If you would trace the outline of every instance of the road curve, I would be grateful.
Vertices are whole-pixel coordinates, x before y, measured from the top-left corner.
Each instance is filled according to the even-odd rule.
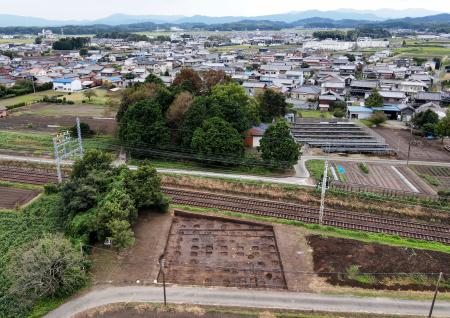
[[[180,304],[205,305],[216,306],[295,310],[339,312],[344,313],[367,313],[378,314],[427,316],[431,302],[410,300],[403,300],[377,297],[373,298],[346,296],[336,296],[313,294],[270,291],[261,291],[243,290],[228,288],[171,287],[167,287],[167,298],[169,303]],[[114,303],[139,303],[144,302],[163,303],[162,287],[145,287],[133,286],[135,287],[110,287],[103,289],[97,289],[64,304],[44,317],[49,318],[69,318],[90,309]],[[433,317],[450,317],[450,302],[441,302],[438,298]]]

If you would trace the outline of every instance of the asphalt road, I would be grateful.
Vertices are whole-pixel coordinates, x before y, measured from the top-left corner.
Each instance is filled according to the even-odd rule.
[[[257,291],[217,288],[173,287],[167,287],[167,298],[169,303],[234,307],[277,309],[338,312],[343,313],[368,313],[379,314],[427,316],[431,302],[408,300],[402,300],[386,298],[369,298],[345,296],[334,296],[314,294],[267,291]],[[112,287],[104,289],[94,290],[80,297],[66,303],[44,317],[49,318],[68,318],[92,308],[117,303],[163,302],[162,287]],[[441,302],[437,299],[433,317],[450,317],[450,302]]]

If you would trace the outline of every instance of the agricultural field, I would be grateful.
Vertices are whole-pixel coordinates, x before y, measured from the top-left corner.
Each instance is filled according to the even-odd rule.
[[[106,105],[110,99],[118,99],[118,93],[113,93],[108,91],[104,89],[94,89],[97,96],[92,97],[90,101],[85,97],[83,92],[69,93],[60,92],[51,90],[28,94],[11,98],[4,99],[0,99],[0,106],[4,106],[6,107],[24,103],[28,105],[39,102],[46,96],[49,97],[53,97],[66,98],[67,101],[71,101],[75,103],[80,104],[84,101],[88,104],[99,105]]]
[[[446,167],[441,167],[419,166],[412,166],[411,169],[421,178],[429,185],[437,191],[450,191],[450,168]]]
[[[27,203],[38,195],[41,192],[37,190],[22,189],[13,187],[5,187],[0,184],[0,210],[5,209],[10,210],[21,206]]]
[[[312,110],[306,110],[304,111],[299,111],[298,113],[300,117],[300,114],[302,118],[322,118],[329,119],[333,117],[331,113],[327,112],[316,111]]]
[[[332,166],[341,183],[353,185],[358,185],[402,191],[407,192],[412,192],[412,189],[404,182],[396,171],[397,168],[387,165],[366,164],[349,162],[333,162]]]
[[[332,313],[316,313],[308,312],[267,310],[246,308],[227,308],[184,305],[173,305],[163,306],[159,304],[145,303],[128,303],[126,304],[116,304],[99,307],[77,315],[77,318],[171,318],[342,318],[344,314]],[[345,318],[393,318],[389,316],[353,313],[349,314],[345,313]],[[403,317],[395,316],[399,318]]]
[[[446,253],[419,250],[378,244],[370,244],[342,238],[326,238],[321,236],[313,235],[308,237],[308,241],[313,250],[314,268],[316,273],[330,284],[335,285],[390,290],[434,290],[437,277],[435,273],[444,272],[444,279],[440,287],[441,291],[450,291],[450,274],[448,264],[450,264],[450,254]]]
[[[0,130],[0,152],[4,154],[27,155],[53,157],[53,143],[52,139],[54,135],[45,133],[32,133],[8,131]],[[114,137],[105,135],[99,135],[91,138],[85,138],[83,141],[84,148],[87,150],[92,149],[100,149],[106,151],[110,151],[115,149],[116,142]]]

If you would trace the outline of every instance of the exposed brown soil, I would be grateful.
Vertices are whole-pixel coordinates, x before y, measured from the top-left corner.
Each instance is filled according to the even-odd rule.
[[[244,221],[175,211],[175,215],[173,221],[165,252],[165,278],[167,282],[179,284],[252,288],[265,288],[286,289],[286,284],[275,235],[272,226]],[[158,281],[162,281],[162,273],[160,273]]]
[[[18,206],[21,206],[31,200],[39,194],[39,191],[20,189],[0,186],[0,209],[12,209]]]
[[[341,314],[337,313],[301,312],[279,311],[244,308],[215,308],[217,307],[170,305],[165,308],[157,304],[138,304],[128,303],[126,304],[116,304],[104,306],[90,310],[84,313],[76,315],[75,318],[169,318],[191,318],[195,317],[210,318],[269,318],[306,317],[310,318],[314,317],[321,318],[382,318],[392,317],[391,315],[387,316],[374,314],[350,313]],[[395,317],[400,318],[400,316]]]
[[[426,182],[427,177],[432,180],[438,182],[438,185],[430,184],[436,191],[445,190],[450,191],[450,168],[446,167],[421,166],[412,166],[412,170],[420,176]]]
[[[316,235],[308,236],[308,242],[313,249],[314,271],[322,277],[325,277],[327,282],[334,285],[394,290],[434,290],[438,272],[444,272],[444,281],[441,285],[441,291],[450,291],[450,254],[438,252],[376,244],[371,244],[349,239],[337,238],[326,238]]]
[[[341,182],[353,184],[364,185],[396,190],[411,192],[411,189],[401,179],[389,165],[368,164],[369,173],[367,174],[361,171],[357,163],[347,162],[335,162],[334,165],[336,168],[336,173],[344,179]],[[338,167],[342,167],[344,169],[344,173],[340,174],[338,172]]]
[[[93,269],[93,278],[94,284],[100,284],[109,283],[115,285],[133,285],[139,280],[139,285],[146,285],[153,284],[157,277],[159,270],[158,259],[164,252],[172,216],[168,213],[163,214],[156,212],[149,211],[141,213],[133,229],[135,233],[135,242],[134,246],[118,254],[113,250],[109,250],[100,244],[98,248],[94,248],[92,252],[92,256],[94,264]]]
[[[414,172],[410,167],[404,166],[399,166],[397,168],[421,193],[423,193],[431,195],[437,195],[437,192],[429,185]]]
[[[9,130],[37,131],[54,132],[59,129],[56,127],[48,127],[52,126],[72,127],[76,121],[76,115],[52,116],[44,116],[36,114],[22,113],[28,111],[38,111],[43,108],[57,106],[71,108],[77,107],[81,110],[90,106],[88,105],[60,105],[40,103],[20,108],[15,114],[13,111],[12,115],[5,118],[0,118],[0,129]],[[94,131],[104,134],[113,134],[117,127],[117,122],[109,117],[114,117],[114,114],[107,118],[88,116],[85,110],[84,115],[79,116],[81,121],[89,124]],[[77,114],[76,108],[72,113]]]
[[[408,129],[393,129],[380,127],[373,129],[383,137],[391,148],[395,149],[399,148],[400,150],[398,155],[399,159],[406,160],[408,156],[408,149],[411,138],[413,139],[410,154],[410,160],[418,160],[438,162],[450,162],[450,152],[443,150],[441,140],[428,140],[425,138],[412,135]]]

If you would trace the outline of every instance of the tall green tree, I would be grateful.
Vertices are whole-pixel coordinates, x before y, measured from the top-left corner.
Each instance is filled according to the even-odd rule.
[[[211,102],[211,111],[215,114],[219,114],[224,120],[228,122],[239,132],[243,132],[252,126],[259,118],[254,118],[254,104],[251,99],[246,93],[243,87],[236,83],[229,83],[215,86],[212,90],[210,98]]]
[[[138,147],[142,147],[143,145],[162,146],[168,143],[170,139],[170,133],[168,128],[165,123],[160,106],[155,100],[145,100],[132,105],[125,113],[120,123],[119,132],[119,137],[122,142],[129,146]]]
[[[439,120],[439,115],[432,111],[433,110],[428,109],[428,110],[419,113],[415,115],[412,119],[413,124],[420,128],[427,124],[431,124],[434,125],[438,124]]]
[[[260,105],[261,120],[264,122],[272,122],[274,119],[285,116],[288,108],[288,105],[286,101],[286,97],[282,94],[270,89],[268,89],[258,96],[258,100]]]
[[[151,83],[159,85],[164,85],[164,83],[161,78],[154,74],[151,74],[147,76],[145,80],[145,83]]]
[[[290,168],[297,163],[300,154],[298,146],[291,134],[289,127],[285,121],[280,121],[273,125],[269,126],[260,142],[259,150],[261,151],[261,156],[264,161],[265,162],[277,168]]]
[[[442,118],[436,125],[435,129],[435,133],[442,139],[442,143],[444,142],[444,138],[446,137],[450,137],[450,115],[448,114],[447,113],[446,117]]]
[[[192,147],[196,152],[205,157],[210,156],[242,157],[244,153],[244,145],[242,136],[239,133],[232,125],[221,118],[217,117],[214,117],[204,121],[202,127],[196,130],[192,139]]]
[[[381,107],[384,105],[384,101],[382,96],[379,94],[378,90],[375,89],[369,96],[366,100],[364,104],[368,107]]]
[[[161,187],[161,181],[155,168],[146,163],[139,167],[137,171],[126,171],[124,179],[124,187],[136,204],[138,209],[154,207],[160,207],[165,208],[168,203],[168,199],[162,194]]]

